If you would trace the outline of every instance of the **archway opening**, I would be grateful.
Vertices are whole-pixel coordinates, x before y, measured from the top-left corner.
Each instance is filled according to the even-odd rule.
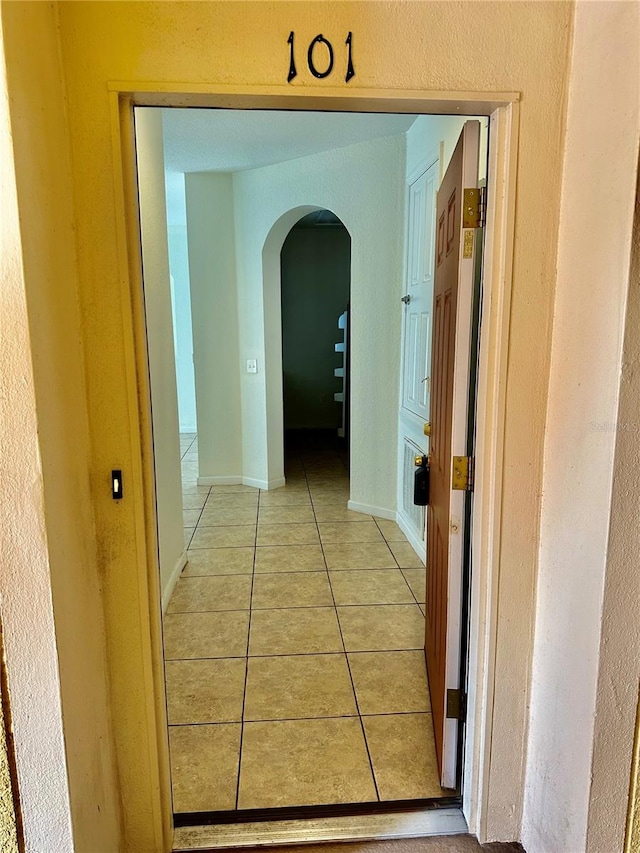
[[[348,464],[349,410],[349,314],[351,265],[351,236],[339,217],[330,210],[322,209],[305,215],[292,227],[285,239],[280,253],[283,392],[283,422],[286,447],[294,451],[304,448],[323,448],[334,451]]]

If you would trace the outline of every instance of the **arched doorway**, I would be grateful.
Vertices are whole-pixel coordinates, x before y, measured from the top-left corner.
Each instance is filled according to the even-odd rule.
[[[348,459],[349,345],[349,309],[351,254],[351,236],[337,215],[329,210],[320,210],[303,216],[289,231],[281,249],[281,302],[283,381],[283,421],[286,447],[292,450],[308,447],[331,447]]]
[[[304,205],[292,209],[282,214],[271,227],[265,240],[262,252],[265,379],[266,448],[267,466],[266,478],[271,488],[276,488],[286,483],[285,474],[284,441],[285,433],[283,363],[282,268],[282,253],[285,242],[294,229],[300,230],[314,224],[311,218],[326,219],[330,216],[343,235],[343,256],[345,231],[349,245],[349,283],[351,279],[351,262],[350,258],[351,230],[343,217],[321,205]],[[334,343],[338,343],[342,334],[337,325],[338,316],[345,311],[346,303],[331,321],[336,323],[333,331]],[[345,393],[345,405],[349,408],[349,394],[342,389],[336,376],[335,393]],[[336,369],[341,365],[337,363],[330,369]]]

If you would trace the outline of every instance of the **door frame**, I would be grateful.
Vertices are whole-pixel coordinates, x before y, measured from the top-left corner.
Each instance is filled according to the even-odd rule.
[[[133,108],[137,106],[407,113],[413,114],[489,116],[488,187],[477,396],[476,460],[472,549],[475,556],[469,598],[468,704],[462,785],[463,811],[471,832],[486,841],[492,818],[491,787],[512,784],[505,762],[491,762],[498,744],[525,743],[526,720],[521,721],[522,731],[515,731],[509,711],[509,683],[519,677],[527,688],[530,651],[525,649],[526,672],[522,673],[522,658],[509,652],[507,634],[499,631],[498,593],[501,569],[500,561],[506,382],[510,315],[520,97],[518,93],[435,92],[404,90],[324,88],[303,93],[286,86],[221,86],[213,84],[114,82],[109,84],[116,193],[120,290],[127,371],[126,381],[133,453],[132,489],[137,532],[137,552],[132,558],[140,591],[142,624],[147,640],[140,652],[146,677],[147,715],[132,736],[145,739],[156,796],[153,811],[154,831],[166,849],[171,850],[172,827],[162,641],[149,380],[144,311],[136,176]],[[522,783],[513,790],[514,808],[520,811],[524,792]]]

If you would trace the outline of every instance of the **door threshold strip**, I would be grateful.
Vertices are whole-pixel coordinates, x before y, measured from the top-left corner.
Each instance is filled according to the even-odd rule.
[[[174,853],[255,846],[264,846],[321,842],[390,839],[463,834],[468,833],[468,828],[461,809],[456,807],[446,808],[426,808],[380,813],[294,819],[177,827],[174,831],[173,849]]]
[[[393,812],[414,812],[429,809],[459,807],[462,803],[461,798],[453,791],[450,795],[444,796],[413,799],[324,804],[317,805],[269,807],[234,810],[227,810],[174,813],[174,827],[179,827],[281,821],[304,820],[370,814],[389,814]]]

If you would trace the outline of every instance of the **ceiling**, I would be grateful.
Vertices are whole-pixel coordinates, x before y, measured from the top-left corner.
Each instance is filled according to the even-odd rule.
[[[358,142],[404,133],[416,119],[415,115],[318,112],[306,111],[276,111],[176,108],[163,110],[165,163],[167,172],[223,171],[230,172],[256,168],[354,144]]]

